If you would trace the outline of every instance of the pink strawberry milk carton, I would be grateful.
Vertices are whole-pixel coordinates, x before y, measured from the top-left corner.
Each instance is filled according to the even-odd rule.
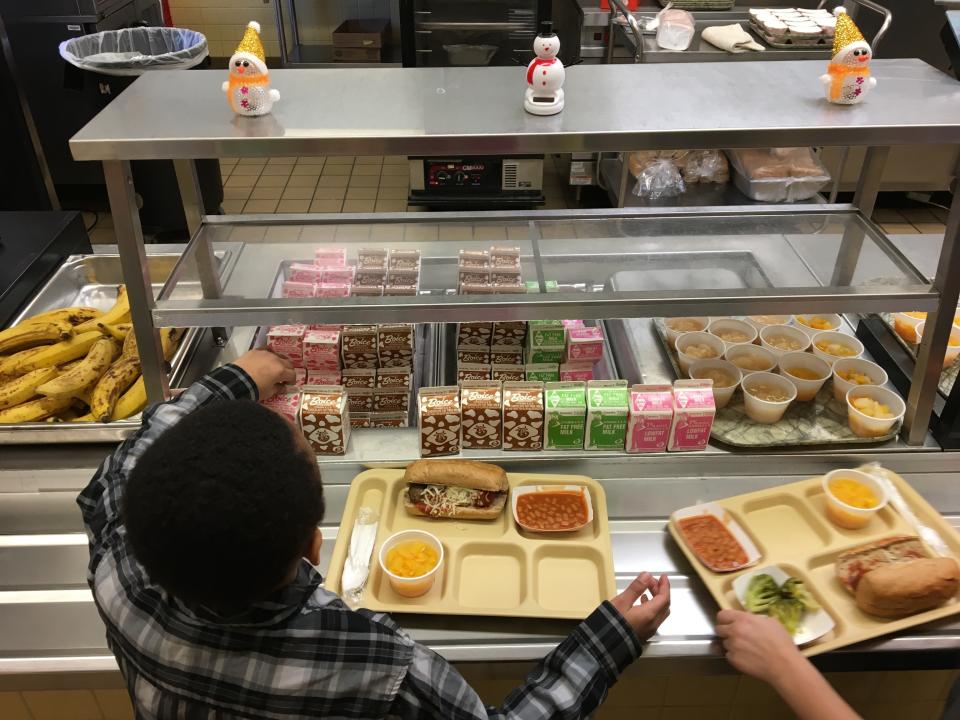
[[[346,266],[346,249],[343,247],[333,247],[323,246],[315,249],[314,264],[320,267],[342,267]]]
[[[315,296],[327,298],[348,297],[351,295],[351,285],[344,283],[321,282],[316,285]]]
[[[667,449],[671,451],[685,451],[704,450],[708,443],[716,410],[712,389],[712,380],[676,380],[673,387],[674,403],[674,414]]]
[[[305,325],[281,325],[272,327],[268,330],[267,341],[267,348],[276,354],[286,358],[292,362],[295,367],[303,367],[303,340],[306,329]]]
[[[297,425],[301,399],[301,394],[300,390],[291,390],[289,391],[279,392],[268,398],[260,401],[260,404],[275,412],[285,418],[293,424]]]
[[[588,361],[595,362],[603,357],[603,336],[600,327],[574,327],[566,329],[567,351],[567,361]]]
[[[589,361],[572,362],[564,363],[559,366],[560,381],[588,381],[594,379],[593,367],[593,363]]]
[[[626,447],[627,453],[652,452],[662,452],[666,450],[674,413],[673,389],[671,385],[644,385],[638,384],[632,386],[630,392]]]
[[[292,263],[289,268],[288,281],[300,282],[317,283],[321,282],[323,273],[322,269],[312,264],[302,263]]]
[[[303,340],[303,361],[304,367],[311,370],[328,369],[338,369],[340,353],[340,332],[336,330],[310,330],[305,333]]]
[[[315,284],[310,282],[300,282],[287,280],[283,282],[281,295],[285,298],[302,297],[314,297],[315,289]]]

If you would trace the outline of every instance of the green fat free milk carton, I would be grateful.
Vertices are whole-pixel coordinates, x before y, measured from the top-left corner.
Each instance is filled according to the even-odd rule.
[[[588,381],[586,388],[587,406],[585,448],[589,450],[623,450],[625,446],[629,404],[629,394],[626,380],[608,380],[606,381]]]
[[[528,326],[527,339],[528,349],[544,347],[555,348],[565,346],[565,328],[560,320],[543,320],[539,321],[529,321]]]
[[[585,436],[586,403],[584,382],[548,382],[545,386],[545,422],[546,426],[545,449],[564,450],[583,449]]]

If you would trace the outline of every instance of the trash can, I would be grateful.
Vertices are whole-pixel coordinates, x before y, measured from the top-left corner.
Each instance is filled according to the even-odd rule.
[[[61,57],[82,76],[80,85],[98,88],[100,93],[109,96],[109,102],[145,72],[185,70],[210,67],[207,41],[203,34],[189,29],[161,27],[133,27],[86,35],[65,41],[58,46]],[[172,161],[132,161],[131,166],[140,203],[140,216],[145,232],[166,239],[184,233],[186,225]],[[214,159],[196,161],[205,212],[212,215],[219,212],[223,199],[222,180],[218,161]]]

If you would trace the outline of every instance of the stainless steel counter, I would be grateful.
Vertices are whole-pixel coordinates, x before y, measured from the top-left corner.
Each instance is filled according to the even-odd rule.
[[[917,59],[875,60],[871,69],[879,84],[866,101],[853,107],[827,104],[818,77],[826,70],[822,61],[581,66],[569,67],[565,84],[566,108],[553,117],[530,116],[522,109],[523,75],[520,68],[471,68],[276,70],[270,76],[281,97],[272,114],[259,118],[233,117],[220,89],[222,71],[195,71],[185,74],[149,73],[142,76],[70,141],[77,160],[122,160],[254,155],[473,153],[480,154],[600,151],[677,148],[756,147],[791,145],[910,144],[922,133],[922,142],[960,142],[960,84]],[[166,98],[189,99],[190,113],[184,113],[182,103],[157,101]]]

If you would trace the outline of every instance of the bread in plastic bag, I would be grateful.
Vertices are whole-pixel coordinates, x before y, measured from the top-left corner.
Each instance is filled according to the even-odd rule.
[[[677,166],[671,159],[661,158],[652,161],[643,168],[636,177],[637,181],[633,193],[639,197],[653,200],[670,197],[675,197],[684,193],[686,189],[683,179]]]
[[[657,13],[657,28],[656,39],[659,47],[666,50],[677,51],[686,50],[692,42],[696,32],[694,16],[685,10],[666,8]]]
[[[791,148],[739,149],[725,151],[735,169],[734,184],[751,199],[764,202],[802,201],[812,198],[832,178],[810,147]]]

